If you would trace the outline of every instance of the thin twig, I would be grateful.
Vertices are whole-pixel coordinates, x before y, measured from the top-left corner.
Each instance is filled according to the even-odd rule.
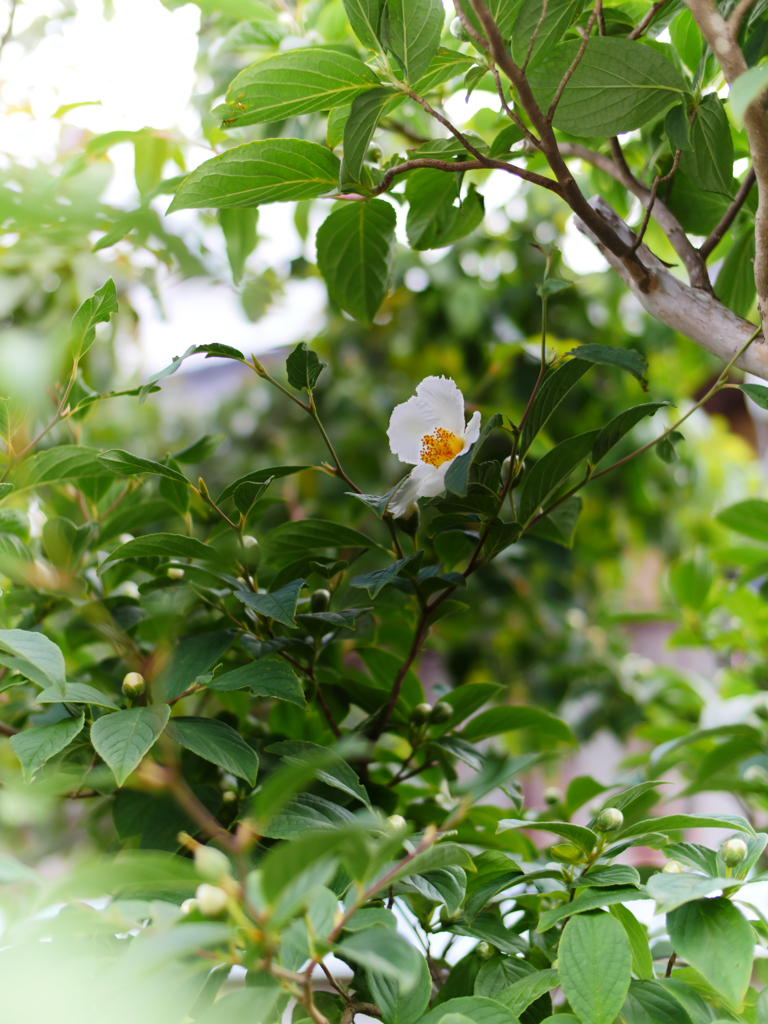
[[[487,168],[501,169],[531,183],[547,189],[561,195],[560,187],[556,181],[503,161],[483,157],[482,159],[459,161],[448,161],[429,158],[418,158],[398,164],[387,171],[379,184],[370,193],[376,197],[389,189],[395,177],[415,169],[428,168],[454,173],[459,173],[471,170]],[[531,136],[531,141],[537,145],[538,140]],[[522,125],[523,130],[528,132]]]
[[[661,183],[671,180],[677,171],[681,156],[681,150],[677,148],[671,169],[665,176],[656,175],[651,190],[650,199],[646,208],[645,215],[636,239],[631,248],[631,254],[636,253],[642,241],[648,225],[656,201],[658,188]]]
[[[0,735],[11,736],[18,734],[21,730],[15,728],[3,722],[0,722]]]
[[[726,210],[716,226],[698,250],[703,258],[707,259],[722,239],[724,235],[731,225],[747,198],[755,182],[756,178],[754,167],[751,167],[740,186],[734,199]]]
[[[504,95],[503,88],[498,70],[495,64],[491,63],[490,67],[494,78],[499,98],[503,109],[507,115],[513,122],[524,134],[529,143],[535,147],[540,149],[540,140],[532,133],[508,104]]]
[[[658,11],[666,5],[669,0],[657,0],[635,28],[629,33],[627,38],[631,40],[635,40],[641,37],[647,28],[654,19]]]
[[[593,10],[588,21],[582,42],[576,55],[570,66],[567,70],[558,86],[554,97],[547,112],[547,120],[551,124],[558,105],[564,91],[582,59],[587,47],[593,26],[597,16],[598,11],[596,6]]]
[[[453,0],[455,11],[465,30],[479,46],[487,52],[490,51],[489,43],[484,39],[471,23],[464,11],[459,0]]]
[[[668,961],[667,967],[665,973],[665,977],[667,978],[671,977],[673,967],[677,958],[676,956],[676,952],[673,951]]]
[[[541,14],[538,21],[531,38],[522,68],[523,74],[526,71],[531,58],[538,35],[547,13],[548,7],[548,0],[543,0]]]
[[[753,5],[756,0],[740,0],[727,21],[727,26],[733,40],[735,41],[739,31],[743,18]]]

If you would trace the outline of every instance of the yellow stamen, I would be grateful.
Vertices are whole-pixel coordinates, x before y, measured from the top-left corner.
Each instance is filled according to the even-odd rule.
[[[463,449],[463,441],[451,432],[439,426],[431,435],[424,435],[422,439],[421,460],[437,468],[446,462],[450,461]]]

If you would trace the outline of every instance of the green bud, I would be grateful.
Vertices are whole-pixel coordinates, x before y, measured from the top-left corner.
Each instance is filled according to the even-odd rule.
[[[166,569],[166,574],[169,579],[178,580],[183,579],[185,575],[185,571],[183,568],[176,566],[171,566]]]
[[[180,909],[182,914],[187,915],[198,910],[198,904],[197,900],[193,898],[189,898],[182,902]]]
[[[222,795],[222,799],[224,803],[233,803],[237,801],[237,793],[232,790],[225,790]]]
[[[459,920],[462,916],[460,912],[454,915],[450,914],[445,906],[442,906],[440,912],[440,922],[444,925],[449,925],[454,923]]]
[[[135,698],[141,696],[145,691],[145,681],[143,676],[137,672],[130,672],[124,678],[122,685],[122,691],[125,696],[131,698]]]
[[[242,540],[243,546],[247,549],[258,549],[259,545],[258,540],[254,537],[250,535],[243,535]]]
[[[449,703],[440,701],[434,706],[429,717],[430,723],[438,725],[443,724],[451,719],[455,711]]]
[[[742,839],[737,837],[733,837],[722,844],[720,851],[720,856],[727,867],[738,867],[746,858],[748,854],[748,847],[746,842]]]
[[[415,536],[420,526],[420,510],[417,502],[412,502],[406,509],[402,516],[395,520],[396,525],[401,531],[410,536]]]
[[[551,855],[558,861],[569,863],[577,863],[583,859],[583,852],[575,846],[570,844],[558,844],[550,848]]]
[[[464,42],[469,41],[471,37],[467,32],[460,18],[456,17],[451,21],[450,28],[451,34],[458,40]]]
[[[210,496],[206,484],[201,476],[198,481],[198,488],[201,499],[207,503],[211,502]]]
[[[526,471],[526,464],[524,460],[516,466],[514,478],[510,489],[515,489],[522,483],[524,475]]]
[[[196,869],[201,876],[216,883],[226,876],[232,876],[231,864],[227,856],[222,852],[212,847],[200,844],[194,850],[194,860]]]
[[[330,605],[331,597],[330,591],[326,589],[317,589],[311,596],[310,606],[313,613],[321,613],[327,611]]]
[[[557,786],[546,787],[543,794],[545,803],[549,806],[552,806],[561,803],[563,796],[561,791]]]
[[[683,873],[684,869],[676,860],[668,860],[662,868],[662,873],[674,874],[679,873]]]
[[[399,814],[393,814],[387,818],[387,824],[390,829],[394,831],[398,831],[406,827],[407,823],[405,818]]]
[[[617,831],[622,827],[624,819],[621,811],[615,808],[606,808],[597,816],[596,827],[599,831],[604,833]]]
[[[410,717],[410,724],[414,726],[422,726],[428,722],[433,710],[432,705],[425,703],[421,703],[412,710]]]
[[[496,954],[496,950],[489,942],[481,941],[475,949],[475,953],[482,959],[488,959]]]
[[[203,883],[196,889],[196,897],[198,908],[203,915],[212,917],[217,916],[223,912],[227,906],[228,898],[226,892],[219,887],[207,883]]]

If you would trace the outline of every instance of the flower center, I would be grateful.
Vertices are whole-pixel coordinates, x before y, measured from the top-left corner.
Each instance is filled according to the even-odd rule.
[[[440,426],[430,435],[424,435],[422,439],[421,460],[426,463],[436,468],[453,459],[463,449],[463,441],[454,434]]]

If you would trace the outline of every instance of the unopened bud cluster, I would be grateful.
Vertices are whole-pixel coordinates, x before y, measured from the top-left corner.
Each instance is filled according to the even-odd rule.
[[[414,727],[421,727],[429,724],[440,725],[445,724],[453,716],[454,712],[452,706],[446,702],[440,701],[434,707],[426,702],[416,705],[411,713],[410,720],[410,724]]]
[[[617,831],[622,827],[624,819],[621,811],[616,808],[605,808],[598,816],[595,824],[598,831],[605,833]]]

